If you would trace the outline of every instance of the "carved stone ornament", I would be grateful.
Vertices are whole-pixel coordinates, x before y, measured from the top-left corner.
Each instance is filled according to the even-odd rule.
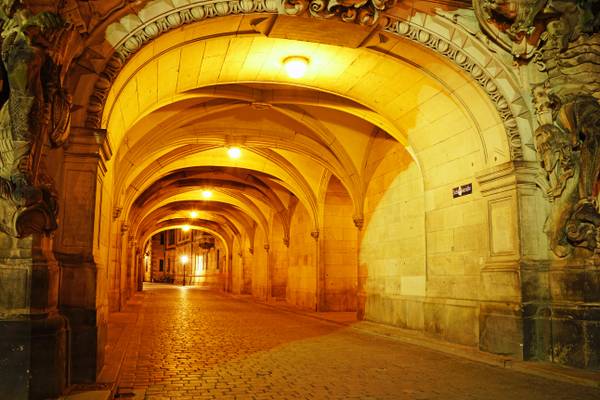
[[[52,47],[60,49],[63,43],[65,22],[55,14],[44,12],[35,15],[21,5],[20,1],[6,0],[0,2],[0,22],[2,26],[2,85],[4,101],[0,110],[0,230],[12,236],[21,237],[38,232],[48,233],[56,228],[57,202],[50,180],[41,173],[42,149],[47,142],[56,147],[61,145],[69,135],[71,98],[62,88],[60,80],[61,67],[56,63]]]
[[[551,249],[558,257],[570,256],[573,247],[581,247],[593,252],[600,250],[600,213],[597,204],[600,172],[600,104],[597,98],[582,94],[563,104],[558,97],[545,96],[541,94],[546,90],[537,87],[535,94],[539,110],[538,118],[542,121],[548,117],[548,112],[557,117],[555,121],[542,124],[535,132],[535,143],[548,183],[546,190],[549,199],[552,203],[551,212],[546,221],[545,230],[549,236]]]
[[[578,34],[582,32],[593,32],[600,22],[600,12],[597,0],[473,0],[473,7],[478,20],[483,31],[500,46],[518,58],[529,59],[536,55],[537,50],[545,40],[545,32],[554,23],[554,29],[560,29],[563,39],[568,39],[571,34]]]
[[[551,249],[559,258],[574,254],[573,250],[578,248],[593,252],[600,251],[600,214],[598,204],[600,177],[600,54],[600,1],[588,1],[575,4],[559,2],[550,3],[554,10],[560,11],[556,18],[548,22],[542,37],[543,41],[539,51],[537,63],[547,75],[546,81],[532,90],[539,128],[535,131],[535,144],[547,182],[546,192],[552,204],[550,214],[546,221],[545,230],[549,237]],[[595,4],[596,9],[590,8]]]
[[[287,15],[300,15],[307,11],[314,17],[325,18],[338,18],[345,22],[352,22],[362,25],[371,26],[377,23],[381,12],[392,7],[396,4],[396,0],[283,0],[283,7]]]
[[[541,34],[545,26],[543,20],[538,18],[539,13],[550,11],[545,10],[547,0],[473,0],[473,6],[482,30],[498,44],[516,57],[527,59],[531,58],[537,49],[541,38]]]

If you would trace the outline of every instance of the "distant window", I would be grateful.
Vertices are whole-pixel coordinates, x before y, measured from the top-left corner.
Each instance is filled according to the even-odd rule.
[[[175,244],[175,231],[173,230],[169,230],[168,233],[168,239],[167,241],[168,245],[172,245]]]
[[[217,250],[216,259],[216,270],[219,270],[220,266],[219,264],[220,262],[220,252],[221,251]]]
[[[164,270],[164,261],[165,260],[161,259],[159,261],[159,272],[163,272]]]

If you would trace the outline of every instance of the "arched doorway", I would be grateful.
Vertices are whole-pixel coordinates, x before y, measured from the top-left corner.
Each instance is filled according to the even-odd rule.
[[[489,50],[466,35],[460,45],[438,31],[451,26],[453,36],[461,31],[441,18],[423,14],[418,19],[391,18],[386,27],[368,28],[332,20],[276,15],[273,8],[232,11],[215,2],[216,13],[207,19],[191,6],[155,9],[153,3],[134,12],[121,12],[89,41],[99,46],[85,53],[68,77],[77,103],[87,105],[73,112],[70,145],[49,156],[62,206],[54,248],[61,270],[59,310],[69,319],[72,342],[69,360],[72,381],[92,381],[102,365],[108,311],[118,309],[137,287],[136,258],[150,231],[180,225],[192,209],[206,213],[198,227],[221,233],[230,250],[230,268],[224,271],[227,290],[266,298],[276,295],[301,308],[338,307],[336,296],[327,296],[330,247],[325,244],[327,230],[339,232],[330,218],[331,196],[327,196],[329,182],[335,182],[333,193],[344,193],[339,223],[356,254],[335,267],[356,281],[351,291],[356,303],[344,299],[344,309],[355,309],[362,318],[423,330],[448,340],[499,352],[522,355],[521,302],[517,262],[521,253],[518,228],[519,213],[517,185],[510,179],[527,170],[533,152],[521,145],[530,133],[522,134],[513,113],[523,99],[510,74],[498,66]],[[308,59],[307,75],[296,79],[285,74],[284,60],[297,55]],[[98,64],[92,78],[83,77],[94,62]],[[239,159],[227,153],[233,146],[242,150]],[[494,282],[508,282],[501,291],[494,290]],[[461,188],[465,196],[453,197],[453,188]],[[202,199],[203,190],[212,190],[211,199]],[[189,13],[200,21],[181,19]],[[499,189],[497,177],[506,178]]]

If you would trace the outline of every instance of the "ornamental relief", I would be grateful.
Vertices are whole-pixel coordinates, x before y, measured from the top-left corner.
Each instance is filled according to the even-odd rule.
[[[70,133],[71,107],[71,97],[62,86],[62,55],[72,37],[70,27],[58,14],[47,12],[33,14],[19,0],[4,0],[0,2],[1,46],[1,74],[2,100],[0,112],[0,231],[15,237],[21,237],[36,233],[47,233],[57,228],[57,198],[51,181],[43,172],[43,148],[48,145],[54,147],[62,146]]]
[[[329,18],[336,18],[346,22],[356,23],[360,25],[371,26],[375,25],[379,20],[382,12],[393,7],[397,0],[283,0],[283,8],[286,15],[301,15],[306,12],[315,17],[328,19]]]
[[[530,68],[536,68],[545,76],[542,83],[533,87],[533,101],[539,126],[534,133],[535,146],[543,171],[543,188],[551,205],[550,213],[545,224],[545,231],[549,237],[551,250],[560,258],[571,256],[585,256],[600,252],[600,210],[598,204],[600,180],[600,2],[596,0],[568,1],[536,0],[517,1],[491,0],[474,0],[475,11],[482,29],[495,41],[512,54],[518,60],[531,60]]]

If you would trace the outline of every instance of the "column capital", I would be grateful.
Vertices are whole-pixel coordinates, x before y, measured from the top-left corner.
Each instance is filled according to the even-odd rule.
[[[480,191],[483,197],[487,197],[493,195],[503,192],[517,189],[519,187],[528,187],[533,189],[538,186],[540,166],[538,162],[528,161],[511,161],[477,172],[476,177],[480,187]]]

